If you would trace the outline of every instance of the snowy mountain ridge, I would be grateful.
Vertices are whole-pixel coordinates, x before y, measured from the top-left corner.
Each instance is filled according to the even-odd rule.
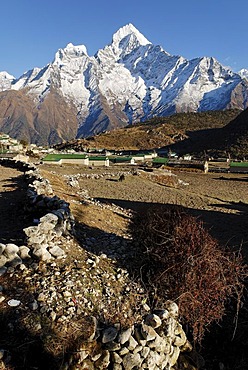
[[[179,112],[193,111],[220,110],[231,108],[246,109],[248,98],[248,81],[245,72],[238,74],[223,66],[215,59],[211,57],[205,57],[188,60],[180,56],[173,56],[168,53],[160,46],[154,45],[143,36],[132,24],[128,24],[118,30],[113,36],[111,43],[99,51],[93,56],[89,56],[84,45],[75,46],[71,42],[64,48],[57,51],[53,62],[42,68],[36,68],[23,74],[20,78],[16,79],[9,75],[0,72],[0,91],[11,90],[24,91],[31,97],[35,103],[41,105],[50,95],[55,93],[64,99],[65,104],[73,105],[77,112],[78,129],[76,135],[80,137],[87,137],[104,131],[134,123],[155,116],[164,116]]]

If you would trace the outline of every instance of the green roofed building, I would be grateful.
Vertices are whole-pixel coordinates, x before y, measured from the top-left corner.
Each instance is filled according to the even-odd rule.
[[[78,164],[88,166],[109,166],[109,161],[108,157],[102,156],[90,156],[86,154],[49,154],[43,158],[43,163],[57,164],[61,165],[62,164]]]
[[[113,157],[113,156],[109,158],[111,163],[118,164],[135,164],[134,158],[130,156],[117,156]]]
[[[155,167],[158,166],[167,165],[167,164],[169,160],[169,158],[165,157],[158,157],[154,158],[152,162]]]
[[[246,161],[242,161],[244,162],[230,162],[230,172],[233,173],[248,173],[248,162]]]
[[[88,159],[89,161],[89,165],[92,166],[109,166],[109,158],[105,156],[89,156]]]
[[[80,164],[88,166],[89,164],[89,159],[87,155],[85,154],[49,154],[45,156],[42,161],[45,163],[55,164],[59,164],[59,165],[68,163],[69,164]]]

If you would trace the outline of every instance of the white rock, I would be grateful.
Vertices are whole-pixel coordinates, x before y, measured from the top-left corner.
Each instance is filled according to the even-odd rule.
[[[38,225],[38,229],[40,233],[46,233],[51,230],[53,230],[56,225],[56,224],[49,222],[43,222]]]
[[[171,317],[175,318],[179,317],[178,316],[179,309],[178,306],[175,302],[169,301],[167,301],[165,305],[167,310],[168,310]]]
[[[102,351],[102,355],[95,363],[95,368],[99,370],[103,370],[107,369],[110,363],[110,355],[109,351],[105,350]]]
[[[4,267],[8,260],[6,256],[2,255],[0,257],[0,268]]]
[[[37,248],[33,251],[33,255],[39,259],[43,261],[49,261],[52,257],[52,255],[48,252],[46,248],[42,247],[38,248]]]
[[[31,249],[26,246],[20,246],[19,249],[19,256],[23,259],[28,259],[32,257],[29,254],[30,250]]]
[[[134,354],[128,353],[130,354],[125,355],[123,359],[123,366],[125,370],[130,370],[134,368],[140,368],[140,366],[142,362],[142,360],[139,353]]]
[[[38,229],[37,226],[31,226],[29,227],[23,229],[23,230],[27,237],[32,237],[30,236],[36,235]]]
[[[112,355],[112,359],[114,363],[120,364],[122,362],[122,358],[117,354],[119,353],[113,352]]]
[[[12,307],[16,307],[20,305],[21,302],[18,300],[12,299],[8,301],[8,305]]]
[[[131,336],[130,336],[127,347],[129,350],[129,351],[133,351],[138,345],[138,342]]]
[[[1,256],[4,251],[6,247],[5,244],[0,243],[0,254]]]
[[[170,356],[168,361],[171,367],[173,367],[176,363],[178,359],[180,352],[180,351],[179,347],[175,347],[173,348],[173,352],[172,356]]]
[[[18,255],[14,255],[14,256],[10,258],[8,262],[9,266],[14,267],[15,267],[22,264],[22,260]]]
[[[155,330],[151,327],[145,324],[142,324],[141,327],[141,333],[144,339],[146,339],[148,341],[154,340],[156,338],[157,334]]]
[[[156,365],[160,365],[162,362],[161,356],[156,352],[154,351],[150,351],[150,352],[147,358],[146,359],[147,365],[148,363],[148,368],[150,369],[155,368]]]
[[[132,328],[128,328],[128,329],[121,331],[118,338],[118,341],[122,344],[126,343],[130,338],[132,333]]]
[[[147,347],[143,347],[142,351],[141,349],[141,354],[142,358],[146,359],[150,351],[150,348],[146,346]]]
[[[44,234],[39,234],[37,230],[37,234],[34,234],[28,238],[28,244],[30,245],[35,244],[39,244],[43,243],[46,237],[46,236],[45,232]]]
[[[56,225],[58,221],[58,217],[55,214],[51,213],[47,213],[46,215],[40,218],[40,223],[45,223],[43,222],[50,223]]]
[[[6,257],[9,258],[12,256],[17,254],[19,250],[19,247],[17,245],[9,243],[10,244],[7,244],[5,249],[4,252],[3,252]]]
[[[65,256],[65,253],[63,249],[58,246],[55,246],[49,249],[49,254],[50,252],[52,256],[57,257],[61,257]]]

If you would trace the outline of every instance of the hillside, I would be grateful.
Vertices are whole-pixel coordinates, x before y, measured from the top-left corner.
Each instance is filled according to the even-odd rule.
[[[238,110],[227,110],[225,111],[212,111],[197,113],[181,113],[166,117],[156,117],[142,123],[122,128],[107,132],[85,139],[79,139],[70,141],[56,146],[59,149],[73,149],[77,151],[89,148],[117,150],[148,150],[162,147],[176,143],[188,138],[188,131],[195,132],[201,129],[207,130],[212,129],[218,129],[223,127],[235,118],[236,118],[240,111]]]
[[[198,130],[189,130],[186,137],[182,141],[172,144],[170,148],[181,154],[189,152],[199,154],[207,153],[208,155],[218,157],[230,155],[233,158],[242,159],[248,156],[248,110],[246,109],[235,117],[228,123],[222,127],[218,127]]]
[[[247,157],[248,153],[248,110],[246,109],[227,125],[225,126],[223,130],[225,133],[226,139],[226,143],[224,147],[227,150],[229,150],[231,155],[242,158],[243,157]]]
[[[30,95],[26,94],[24,90],[18,91],[8,91],[0,92],[0,131],[9,134],[11,137],[42,145],[53,144],[63,140],[67,140],[76,136],[77,128],[76,110],[73,105],[66,104],[59,94],[51,93],[43,100],[42,104],[33,101]]]

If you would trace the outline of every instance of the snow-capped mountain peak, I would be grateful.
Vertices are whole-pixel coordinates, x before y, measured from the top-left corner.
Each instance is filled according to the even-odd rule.
[[[53,101],[51,110],[61,111],[60,107],[55,106],[59,95],[60,105],[64,104],[64,112],[73,109],[70,118],[74,115],[74,119],[78,121],[77,137],[85,137],[118,127],[124,126],[156,116],[164,116],[179,112],[215,110],[222,110],[233,107],[242,109],[248,107],[248,81],[243,78],[245,71],[240,74],[233,72],[219,63],[215,58],[205,57],[188,60],[180,56],[169,55],[160,45],[154,45],[149,41],[131,24],[127,24],[119,29],[113,36],[111,43],[98,51],[95,56],[89,56],[84,45],[74,45],[70,42],[65,48],[57,50],[53,62],[42,68],[36,68],[25,73],[17,80],[5,74],[0,74],[0,89],[5,90],[11,89],[24,91],[41,111],[43,104]],[[53,122],[54,112],[47,111],[47,120]],[[51,138],[47,138],[48,142],[56,141],[53,132]],[[63,117],[61,124],[69,121]],[[60,131],[54,128],[60,138]]]
[[[3,91],[11,88],[11,85],[15,79],[16,78],[5,71],[1,72],[0,73],[0,91]]]
[[[244,78],[248,79],[248,69],[242,69],[237,73],[243,78]]]
[[[55,55],[55,58],[54,63],[58,63],[64,59],[71,58],[79,58],[83,56],[88,56],[86,47],[83,45],[78,45],[76,46],[71,43],[69,43],[65,48],[61,49],[59,49]]]
[[[140,46],[150,44],[152,43],[146,39],[131,23],[122,27],[113,35],[112,44],[118,47],[121,47],[123,43],[124,39],[128,38],[130,39],[131,38],[135,44],[135,46]]]
[[[106,64],[107,60],[108,60],[112,66],[111,62],[116,61],[122,59],[127,55],[139,48],[151,45],[151,42],[146,39],[132,24],[127,24],[119,29],[112,37],[112,43],[101,49],[96,53],[96,58],[100,64]]]

